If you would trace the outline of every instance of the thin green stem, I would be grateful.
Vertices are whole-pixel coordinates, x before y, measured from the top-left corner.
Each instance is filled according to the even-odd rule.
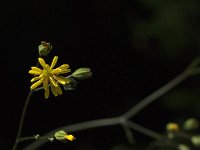
[[[46,136],[35,138],[37,137],[32,136],[30,137],[25,137],[18,139],[18,142],[22,142],[32,140],[44,140],[48,139],[49,141],[49,137],[44,137]]]
[[[44,137],[51,137],[56,132],[60,130],[64,130],[67,132],[75,132],[79,131],[84,130],[101,127],[119,125],[125,125],[127,128],[125,132],[126,135],[129,140],[130,140],[131,137],[131,142],[134,142],[134,139],[130,132],[132,131],[129,129],[133,129],[148,136],[158,140],[165,139],[165,137],[157,133],[142,126],[133,122],[128,120],[124,120],[123,118],[119,117],[110,118],[100,119],[89,121],[84,122],[70,125],[64,126],[51,131],[50,132],[45,134]],[[26,147],[22,150],[34,150],[41,146],[49,141],[48,138],[44,139],[40,139],[39,137],[39,139]],[[26,140],[26,138],[29,139],[29,137],[24,137]]]
[[[34,93],[32,92],[34,91],[30,90],[26,99],[23,109],[21,116],[21,117],[19,125],[17,134],[15,142],[13,146],[12,150],[16,150],[19,142],[19,140],[21,136],[23,126],[24,120],[27,110],[31,95]]]
[[[13,144],[12,150],[16,150],[19,142],[21,142],[18,140],[20,140],[23,127],[25,115],[26,115],[27,110],[30,99],[34,91],[32,90],[30,90],[25,101],[25,102],[22,112],[19,125],[18,129],[17,134],[14,145]],[[38,60],[36,65],[38,68],[39,64],[39,63]],[[40,54],[39,57],[41,57]]]
[[[131,121],[127,120],[126,124],[128,124],[126,125],[133,129],[141,133],[143,133],[143,134],[158,140],[164,139],[167,137],[162,136],[162,135],[155,132],[149,129],[142,126]]]
[[[133,106],[133,107],[123,114],[122,113],[122,117],[128,119],[132,117],[138,113],[147,106],[162,96],[175,87],[179,84],[181,83],[187,78],[192,75],[193,75],[193,72],[195,72],[196,68],[200,61],[200,57],[196,57],[188,66],[184,71],[175,78],[157,90],[148,96],[143,99],[137,104]]]
[[[128,119],[132,117],[138,113],[147,106],[153,102],[166,93],[175,87],[183,81],[189,76],[188,71],[185,71],[182,73],[174,79],[172,80],[162,87],[148,96],[142,100],[137,104],[135,105],[129,110],[122,115],[124,118]]]
[[[128,141],[130,144],[134,144],[135,143],[135,139],[132,132],[131,128],[128,126],[126,122],[124,123],[121,124],[121,125],[124,131]]]
[[[54,133],[60,130],[65,130],[67,132],[75,132],[83,130],[85,130],[89,129],[102,127],[109,126],[117,125],[121,123],[121,118],[117,117],[118,118],[108,118],[100,119],[89,121],[84,122],[70,125],[64,126],[56,129],[49,132],[42,136],[47,137],[49,137],[53,135],[54,135]],[[42,140],[38,139],[38,140],[32,143],[23,149],[24,150],[34,150],[41,146],[42,145],[48,142],[50,140],[46,139]]]

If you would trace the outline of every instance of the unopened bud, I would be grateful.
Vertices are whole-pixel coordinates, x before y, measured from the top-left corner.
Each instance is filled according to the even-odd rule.
[[[38,46],[39,55],[42,56],[47,56],[50,52],[52,49],[52,45],[51,44],[44,41],[41,41],[41,45]]]
[[[71,141],[75,140],[75,137],[72,135],[68,135],[65,131],[61,130],[57,132],[54,134],[55,139],[61,141],[67,140]]]
[[[199,147],[200,147],[200,136],[192,136],[191,138],[191,142],[192,142],[194,146]]]
[[[197,119],[193,118],[188,118],[190,119],[186,120],[183,126],[185,130],[194,130],[198,128],[199,126],[199,121]]]
[[[76,70],[72,73],[72,75],[71,76],[75,78],[76,79],[77,79],[81,80],[86,79],[92,76],[92,73],[90,68],[80,68]]]
[[[190,149],[187,145],[183,144],[179,144],[177,148],[179,149],[177,150],[190,150]]]

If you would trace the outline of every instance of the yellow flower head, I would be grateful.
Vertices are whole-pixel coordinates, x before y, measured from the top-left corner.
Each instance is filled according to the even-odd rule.
[[[66,140],[73,141],[76,139],[73,135],[69,134],[70,135],[66,135],[64,136]]]
[[[178,124],[176,123],[171,122],[166,125],[166,130],[169,132],[175,132],[179,131],[180,128]]]
[[[60,84],[64,85],[70,82],[70,80],[61,75],[67,73],[71,71],[68,64],[64,64],[57,68],[53,69],[57,62],[58,58],[58,56],[55,56],[52,61],[51,66],[50,66],[47,64],[45,62],[43,58],[38,58],[38,60],[40,64],[43,68],[44,69],[41,69],[37,67],[31,67],[31,70],[29,70],[29,73],[35,75],[34,79],[33,77],[31,81],[32,82],[34,82],[30,88],[32,90],[36,89],[36,88],[42,84],[45,91],[44,95],[46,100],[49,96],[49,85],[50,85],[53,95],[57,96],[62,94],[62,91],[59,85]]]

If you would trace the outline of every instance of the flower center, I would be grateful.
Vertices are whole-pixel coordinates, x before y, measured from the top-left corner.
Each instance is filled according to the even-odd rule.
[[[51,76],[52,75],[51,71],[52,73],[52,70],[48,64],[46,64],[44,69],[43,70],[43,74],[46,76]]]

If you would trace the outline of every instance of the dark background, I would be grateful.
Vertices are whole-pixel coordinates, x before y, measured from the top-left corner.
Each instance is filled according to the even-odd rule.
[[[144,0],[140,1],[122,0],[94,0],[40,1],[36,0],[32,1],[1,2],[0,8],[0,23],[1,49],[0,53],[1,75],[1,81],[0,90],[1,98],[0,149],[10,149],[16,134],[22,109],[31,84],[29,81],[33,77],[27,73],[30,68],[36,64],[38,53],[37,47],[41,40],[49,42],[53,45],[53,49],[49,56],[48,63],[50,63],[52,58],[56,55],[59,57],[58,64],[68,63],[73,71],[80,67],[90,67],[93,72],[93,77],[87,80],[80,81],[75,91],[65,91],[63,95],[55,98],[52,94],[48,100],[44,100],[43,91],[38,92],[32,96],[24,124],[23,136],[31,136],[38,133],[41,135],[51,130],[64,125],[90,120],[107,117],[113,117],[122,114],[143,98],[157,89],[172,79],[184,70],[191,60],[199,55],[200,29],[199,31],[200,4],[199,0]],[[170,121],[177,120],[182,120],[189,117],[194,117],[199,118],[200,113],[199,108],[199,89],[200,78],[196,76],[185,81],[179,86],[164,96],[144,110],[132,120],[160,133],[164,132],[165,124]],[[129,145],[122,130],[120,127],[106,127],[74,133],[77,138],[75,142],[65,144],[56,142],[46,145],[40,149],[50,149],[99,150],[116,150],[117,145]],[[136,147],[143,147],[142,144],[146,145],[153,140],[134,131],[136,142]]]

